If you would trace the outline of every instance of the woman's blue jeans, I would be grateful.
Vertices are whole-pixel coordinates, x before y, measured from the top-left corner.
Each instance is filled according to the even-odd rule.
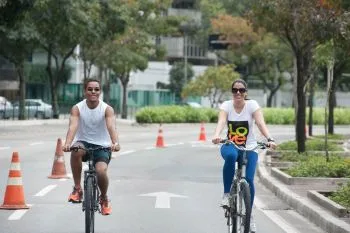
[[[237,160],[240,165],[242,163],[242,159],[243,151],[238,150],[234,145],[228,144],[224,144],[221,148],[221,154],[225,162],[223,168],[223,175],[224,193],[229,193],[235,171],[235,164]],[[254,196],[255,196],[254,179],[256,166],[258,158],[258,154],[253,151],[247,151],[246,179],[249,184],[251,196],[251,206],[253,206]]]

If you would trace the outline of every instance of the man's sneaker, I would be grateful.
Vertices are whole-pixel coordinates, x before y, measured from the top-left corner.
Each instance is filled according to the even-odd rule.
[[[110,215],[112,211],[111,205],[110,202],[106,196],[106,198],[102,198],[100,197],[101,213],[103,215]]]
[[[224,207],[229,207],[229,193],[224,193],[221,203],[221,205],[219,206]]]
[[[252,215],[251,214],[250,225],[250,231],[251,233],[255,233],[257,231],[255,222]]]
[[[73,191],[70,195],[68,199],[69,202],[76,203],[81,203],[83,198],[83,191],[79,188],[73,187]]]

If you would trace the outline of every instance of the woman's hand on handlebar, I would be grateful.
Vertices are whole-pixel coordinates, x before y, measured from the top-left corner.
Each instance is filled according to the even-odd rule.
[[[215,144],[219,144],[222,139],[219,137],[215,137],[212,139],[212,143]]]
[[[275,150],[277,146],[277,144],[273,141],[268,142],[267,144],[269,148],[270,149]]]

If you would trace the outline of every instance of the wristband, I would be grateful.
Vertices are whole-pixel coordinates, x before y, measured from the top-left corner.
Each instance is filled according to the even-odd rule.
[[[268,139],[267,137],[267,141],[270,142],[275,142],[275,140],[274,139],[269,137]]]

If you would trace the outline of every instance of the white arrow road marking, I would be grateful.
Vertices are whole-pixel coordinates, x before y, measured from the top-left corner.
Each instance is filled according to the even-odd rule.
[[[10,147],[0,147],[0,150],[10,149]]]
[[[17,220],[21,219],[21,217],[30,209],[19,209],[21,210],[16,210],[9,216],[8,220],[14,221],[12,220]],[[28,204],[26,205],[30,207],[34,205],[31,204]]]
[[[179,198],[188,198],[187,196],[179,195],[171,193],[165,192],[153,192],[155,193],[150,193],[138,195],[141,196],[156,197],[155,209],[156,208],[170,208],[170,198],[174,197]]]
[[[58,186],[56,185],[48,185],[48,186],[44,188],[36,194],[33,196],[41,196],[41,197],[46,195],[46,194]]]
[[[300,233],[300,231],[299,231],[286,222],[283,218],[280,217],[280,214],[278,214],[274,211],[268,210],[265,209],[267,208],[266,206],[259,198],[255,197],[254,201],[254,205],[260,210],[269,218],[275,223],[279,226],[287,233]]]
[[[44,144],[43,142],[33,142],[35,143],[31,143],[28,145],[32,146]]]

